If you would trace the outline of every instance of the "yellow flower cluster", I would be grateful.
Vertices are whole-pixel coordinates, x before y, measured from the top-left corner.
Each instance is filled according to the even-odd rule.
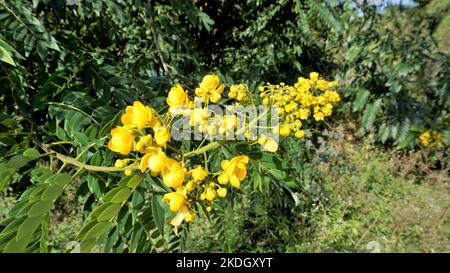
[[[443,146],[441,139],[441,133],[437,131],[433,130],[428,130],[424,132],[419,136],[419,139],[424,146],[430,146],[430,145],[435,148]]]
[[[121,118],[123,126],[118,126],[111,130],[112,137],[108,144],[108,148],[113,151],[125,155],[129,154],[132,151],[137,151],[143,153],[160,149],[166,145],[170,138],[170,133],[167,127],[162,124],[154,109],[143,105],[140,101],[135,101],[132,106],[128,106]],[[146,134],[143,130],[148,128],[153,131],[154,135]],[[136,135],[141,135],[138,141],[136,143]]]
[[[221,95],[224,89],[224,84],[220,84],[220,80],[218,76],[216,75],[206,75],[203,79],[198,88],[195,89],[195,94],[200,97],[202,98],[202,102],[205,103],[209,101],[213,102],[211,103],[216,103],[221,99]]]
[[[247,172],[246,168],[249,158],[245,155],[222,161],[222,171],[211,176],[207,169],[199,165],[188,171],[185,167],[183,162],[179,162],[166,154],[165,149],[171,137],[169,128],[162,123],[155,110],[136,100],[132,106],[128,106],[121,118],[123,126],[118,126],[111,130],[112,137],[108,144],[108,149],[126,156],[132,152],[137,152],[137,158],[116,159],[115,167],[123,168],[133,164],[143,173],[148,171],[154,177],[160,175],[164,184],[174,190],[164,195],[163,200],[176,215],[171,221],[176,233],[179,226],[184,222],[189,222],[195,219],[196,215],[191,205],[196,199],[209,201],[207,211],[211,211],[212,202],[218,197],[225,198],[229,190],[224,186],[229,183],[235,187],[239,187],[241,182],[246,176]],[[167,101],[170,107],[189,106],[189,99],[181,86],[177,85],[170,90]],[[231,125],[235,125],[237,121],[235,116],[224,116],[220,122],[219,131],[227,131]],[[130,175],[133,171],[129,168],[125,170],[125,175]],[[217,182],[214,182],[213,177],[217,177]],[[206,114],[202,111],[202,116]],[[201,187],[200,191],[196,190]]]
[[[238,84],[236,85],[231,85],[230,88],[228,95],[229,98],[237,100],[238,102],[242,102],[249,99],[250,97],[250,92],[248,86],[245,84]]]
[[[301,129],[304,121],[308,119],[312,114],[315,121],[323,121],[326,117],[331,116],[334,105],[341,100],[337,92],[329,89],[337,85],[337,81],[327,81],[319,76],[318,72],[311,72],[309,79],[299,77],[297,82],[292,87],[283,83],[275,85],[268,83],[264,86],[260,86],[259,89],[263,104],[273,107],[277,107],[277,113],[283,117],[284,123],[278,128],[280,135],[287,137],[293,135],[298,138],[304,137],[304,131]]]
[[[302,129],[303,122],[312,115],[316,121],[320,121],[331,115],[334,106],[340,99],[338,93],[330,89],[338,83],[321,79],[318,74],[313,72],[308,79],[300,77],[293,87],[282,83],[275,85],[269,84],[259,87],[260,95],[264,104],[271,107],[251,121],[236,114],[220,116],[207,108],[196,108],[187,91],[178,83],[169,90],[166,100],[170,113],[159,116],[155,110],[136,100],[132,106],[127,106],[121,118],[122,125],[111,130],[111,138],[108,144],[108,149],[126,156],[133,152],[133,156],[116,160],[115,167],[125,169],[125,175],[132,175],[132,170],[137,169],[143,173],[148,172],[154,177],[159,176],[165,185],[173,191],[164,195],[163,200],[176,215],[171,221],[176,233],[179,226],[184,222],[192,222],[196,217],[194,203],[203,201],[207,203],[206,211],[211,211],[213,202],[219,197],[224,198],[228,195],[229,186],[238,188],[247,175],[248,156],[240,155],[221,162],[221,171],[209,173],[206,152],[202,150],[204,141],[211,136],[234,134],[234,128],[239,133],[244,133],[245,137],[254,144],[260,144],[265,151],[275,152],[278,148],[278,142],[273,134],[279,134],[286,137],[293,135],[298,138],[303,138],[305,133]],[[206,132],[206,136],[197,149],[197,154],[192,151],[180,155],[178,150],[167,143],[171,140],[170,123],[176,114],[190,117],[190,126],[198,126],[200,132]],[[196,101],[200,100],[202,105],[207,107],[209,103],[216,103],[221,100],[224,87],[217,75],[205,75],[195,90]],[[267,117],[271,108],[276,110],[283,120],[281,126],[257,126],[270,129],[271,133],[257,136],[250,132],[250,124],[255,124],[261,118]],[[240,104],[256,104],[247,84],[230,85],[228,97],[236,102],[229,107],[233,108]],[[200,155],[202,152],[205,157],[204,166],[196,165],[191,168],[185,166],[185,159],[193,155]],[[247,121],[243,128],[237,128],[240,121]],[[177,154],[167,153],[166,148],[173,150]]]
[[[195,219],[196,213],[191,209],[192,207],[190,200],[196,200],[197,195],[199,200],[208,202],[206,209],[209,213],[212,209],[212,204],[217,197],[223,198],[227,196],[228,190],[225,186],[229,183],[235,187],[239,187],[241,182],[247,175],[246,165],[249,161],[249,157],[242,155],[229,160],[222,160],[222,172],[212,175],[217,177],[218,183],[214,182],[208,171],[203,166],[199,165],[188,171],[182,168],[176,170],[169,165],[175,165],[176,161],[166,160],[171,177],[171,181],[177,181],[177,183],[167,183],[163,175],[163,180],[166,185],[170,185],[176,191],[165,194],[163,198],[163,202],[167,203],[171,211],[177,212],[177,215],[172,219],[171,223],[174,227],[175,233],[183,221],[190,222]]]

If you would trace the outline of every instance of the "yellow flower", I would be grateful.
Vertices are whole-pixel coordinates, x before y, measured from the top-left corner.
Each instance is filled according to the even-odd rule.
[[[309,76],[310,76],[310,80],[313,81],[317,81],[319,77],[319,74],[316,72],[311,72]]]
[[[179,83],[176,86],[172,87],[168,94],[166,101],[169,106],[170,112],[174,114],[180,113],[187,109],[190,103],[189,98],[187,94]]]
[[[208,176],[208,172],[200,165],[197,166],[197,167],[189,171],[189,173],[192,177],[194,180],[194,181],[198,182],[202,181]]]
[[[191,192],[195,189],[196,185],[197,184],[193,181],[189,181],[186,185],[186,187],[185,185],[187,191],[190,192]]]
[[[206,190],[205,197],[208,201],[213,201],[217,196],[216,192],[212,187],[208,187]]]
[[[281,125],[279,132],[280,134],[281,135],[286,137],[290,135],[291,131],[290,126],[286,124],[285,124]]]
[[[220,80],[218,76],[216,75],[206,75],[203,79],[198,88],[195,89],[195,93],[196,95],[201,97],[204,103],[208,101],[209,100],[214,103],[218,102],[221,98],[221,95],[224,89],[224,84],[219,85]]]
[[[182,223],[184,219],[185,222],[189,222],[195,219],[195,213],[189,210],[188,207],[184,206],[182,206],[178,211],[176,216],[171,220],[171,225],[173,225],[175,234],[178,236],[178,228]]]
[[[266,151],[272,152],[276,152],[278,148],[278,143],[273,139],[269,137],[266,142],[262,145],[262,148]]]
[[[424,146],[428,146],[430,144],[430,140],[431,136],[430,130],[429,130],[425,131],[425,132],[421,134],[419,138],[422,143]]]
[[[223,160],[221,163],[221,167],[223,171],[221,175],[220,174],[217,181],[221,184],[227,184],[229,181],[233,186],[238,188],[240,186],[240,182],[246,177],[247,172],[246,165],[249,161],[248,156],[244,155],[235,157],[230,160]]]
[[[153,148],[155,149],[152,149],[142,157],[139,166],[139,170],[140,168],[141,172],[145,172],[148,168],[154,174],[161,172],[165,167],[167,158],[166,154],[160,149],[159,149]]]
[[[153,141],[153,139],[152,135],[146,135],[142,137],[141,137],[137,143],[135,145],[134,149],[139,152],[144,153],[147,147],[151,146]]]
[[[120,159],[116,160],[114,167],[115,166],[117,168],[122,168],[126,166],[126,160],[123,160]]]
[[[325,116],[324,113],[320,112],[316,112],[315,114],[314,112],[314,119],[317,121],[323,121]]]
[[[127,127],[131,129],[135,129],[140,130],[150,124],[153,118],[153,114],[152,109],[147,106],[144,106],[140,101],[135,101],[132,106],[127,106],[125,110],[125,114],[121,118],[122,123]]]
[[[128,169],[124,171],[124,173],[126,176],[130,176],[132,174],[132,170],[130,169]]]
[[[135,137],[130,130],[126,128],[121,126],[117,126],[117,127],[111,130],[112,139],[108,142],[108,148],[112,151],[120,153],[124,155],[128,154],[131,150],[133,146],[133,142],[135,138]]]
[[[220,188],[218,189],[217,190],[217,194],[218,196],[223,198],[226,197],[227,193],[227,189],[225,188]]]
[[[162,201],[169,205],[170,210],[176,212],[178,211],[187,204],[187,201],[185,197],[181,194],[177,192],[171,192],[164,195]]]
[[[296,138],[303,138],[305,134],[303,130],[300,130],[296,131],[294,135],[295,135]]]
[[[170,132],[169,131],[166,127],[159,127],[161,128],[157,128],[155,131],[154,137],[157,144],[163,147],[165,147],[167,142],[170,140],[171,136]]]
[[[162,170],[162,175],[164,184],[168,186],[173,188],[177,188],[180,187],[184,179],[184,171],[182,167],[176,160],[168,158],[165,162],[166,166],[166,168]]]

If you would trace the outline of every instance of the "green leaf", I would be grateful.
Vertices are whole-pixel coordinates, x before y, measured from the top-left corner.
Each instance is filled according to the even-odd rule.
[[[119,204],[125,201],[130,197],[131,193],[132,193],[130,189],[126,188],[122,188],[115,194],[113,198],[111,198],[111,202]]]
[[[113,218],[117,216],[121,208],[121,205],[119,204],[112,204],[109,206],[102,212],[100,214],[97,218],[98,221],[109,221]]]
[[[0,61],[2,61],[9,64],[13,66],[16,66],[15,62],[13,60],[10,55],[8,51],[1,46],[0,47]]]
[[[98,222],[97,219],[93,219],[83,226],[83,227],[79,232],[76,238],[77,241],[82,241],[85,237],[86,233]]]
[[[49,179],[53,182],[62,187],[64,187],[71,182],[72,178],[70,174],[66,173],[59,173],[61,174],[57,174]]]
[[[367,105],[363,114],[362,121],[363,128],[367,131],[371,129],[375,120],[379,114],[381,110],[382,99],[381,98],[376,100],[373,104],[369,104]]]
[[[31,160],[33,160],[40,157],[40,154],[38,150],[34,148],[30,148],[26,149],[23,153],[23,157],[24,156],[30,159]]]
[[[53,205],[53,202],[49,201],[38,201],[31,207],[28,213],[28,216],[31,217],[36,217],[41,216],[49,212],[51,209]]]
[[[16,239],[16,240],[20,240],[24,238],[29,235],[32,235],[41,223],[43,219],[41,218],[43,217],[29,217],[31,218],[27,218],[20,226],[17,232]]]
[[[159,231],[163,236],[164,232],[164,217],[165,215],[163,207],[161,205],[162,200],[162,196],[160,195],[154,195],[152,199],[152,212],[154,221]]]
[[[143,180],[141,176],[133,176],[127,183],[126,185],[131,189],[133,189],[137,187],[142,181]]]
[[[46,201],[55,201],[62,193],[64,189],[61,186],[57,185],[52,185],[43,191],[42,195],[41,200]]]
[[[31,239],[32,235],[30,234],[25,237],[24,237],[20,240],[10,240],[5,247],[3,251],[3,253],[20,253],[24,252]]]
[[[133,223],[136,221],[138,213],[139,213],[140,209],[144,206],[145,202],[145,196],[146,188],[143,187],[139,187],[138,189],[134,191],[131,202],[132,211],[131,211]]]
[[[15,155],[7,161],[7,166],[10,167],[18,169],[26,165],[30,160],[30,159],[22,155]]]
[[[96,224],[91,227],[84,237],[83,241],[93,238],[97,239],[101,237],[106,231],[109,228],[110,224],[109,222],[97,222]]]
[[[353,103],[353,107],[352,111],[355,112],[363,108],[367,101],[370,95],[370,93],[367,89],[361,88],[361,90],[360,88],[356,94],[356,95],[355,99]]]

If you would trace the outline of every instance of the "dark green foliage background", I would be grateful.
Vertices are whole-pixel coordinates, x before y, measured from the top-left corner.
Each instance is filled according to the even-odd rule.
[[[172,84],[179,82],[192,90],[206,73],[215,72],[228,84],[246,82],[256,94],[256,87],[266,82],[285,82],[292,85],[299,76],[306,76],[312,71],[317,71],[329,80],[338,79],[342,102],[330,122],[316,127],[321,130],[349,122],[356,123],[358,136],[376,134],[376,143],[385,147],[413,150],[418,148],[417,138],[426,128],[443,132],[443,143],[449,143],[450,75],[449,49],[439,45],[433,35],[442,19],[448,14],[450,3],[437,5],[435,1],[420,1],[415,8],[392,6],[379,13],[376,6],[357,4],[361,1],[316,0],[174,1],[109,0],[101,1],[80,0],[75,6],[60,0],[0,0],[0,57],[10,55],[15,65],[0,61],[0,187],[18,195],[44,181],[40,171],[54,173],[61,167],[56,161],[23,157],[22,152],[43,143],[61,142],[51,149],[75,157],[85,163],[108,166],[113,165],[113,154],[104,147],[110,130],[117,122],[117,113],[135,100],[142,100],[158,110],[165,108],[165,97]],[[303,212],[326,194],[316,182],[313,158],[321,141],[314,135],[309,135],[311,142],[283,141],[280,158],[288,158],[287,166],[269,165],[254,166],[250,179],[254,187],[250,194],[257,204],[262,190],[269,192],[271,197],[270,210],[287,212],[284,219],[288,222],[293,212],[286,209],[293,206]],[[133,191],[129,208],[118,213],[119,224],[112,228],[99,251],[157,251],[182,249],[182,244],[167,234],[158,219],[157,194],[142,194],[152,184],[147,176],[141,190]],[[88,218],[89,212],[104,201],[101,197],[117,186],[120,175],[82,173],[73,184],[74,198],[82,204],[83,219]],[[36,244],[28,247],[26,251],[48,251],[47,224],[51,219],[41,219],[40,230],[35,236]],[[12,233],[0,235],[0,249],[4,249]],[[144,237],[143,230],[149,239],[145,245],[136,245]],[[224,233],[218,212],[217,229]],[[122,249],[127,239],[132,247]],[[231,146],[232,154],[240,149]],[[69,168],[68,172],[73,175],[76,170]],[[0,226],[3,230],[9,222]]]

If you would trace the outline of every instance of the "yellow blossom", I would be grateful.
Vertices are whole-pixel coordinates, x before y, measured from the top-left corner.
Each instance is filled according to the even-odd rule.
[[[169,205],[170,210],[176,212],[178,211],[187,204],[187,201],[185,197],[181,194],[177,192],[171,192],[164,195],[162,201]]]
[[[219,85],[220,81],[219,77],[216,75],[206,75],[203,79],[198,88],[195,89],[195,94],[200,97],[201,97],[203,102],[205,103],[209,100],[214,103],[218,102],[221,98],[221,95],[224,89],[224,84]]]
[[[188,111],[189,102],[190,104],[189,98],[187,94],[179,83],[176,86],[172,87],[168,94],[166,101],[169,106],[169,110],[172,114],[176,114],[186,112],[187,109]]]
[[[230,160],[223,160],[221,163],[221,167],[223,171],[221,175],[219,175],[218,180],[220,184],[226,184],[229,182],[235,187],[239,187],[241,182],[246,176],[247,172],[246,165],[249,161],[248,156],[244,155],[234,157],[234,158]]]
[[[169,131],[170,130],[165,127],[160,127],[155,130],[154,138],[157,144],[163,147],[165,147],[167,142],[170,140],[171,135]]]
[[[218,196],[223,198],[226,197],[227,193],[227,189],[225,188],[220,188],[218,189],[217,190],[217,194]]]
[[[132,106],[127,106],[125,110],[125,114],[121,118],[122,123],[127,127],[131,129],[135,128],[139,131],[150,124],[153,118],[153,114],[152,109],[147,106],[144,106],[140,101],[135,101]]]
[[[269,137],[262,147],[265,151],[274,152],[276,152],[278,149],[278,143],[273,139]]]
[[[290,135],[291,131],[290,127],[291,126],[285,124],[281,125],[279,132],[280,134],[281,135],[286,137]]]
[[[165,153],[160,149],[155,148],[150,150],[141,158],[139,168],[141,172],[145,172],[148,168],[153,173],[151,174],[156,174],[160,172],[165,168],[166,164],[167,157]]]
[[[203,181],[208,175],[208,173],[200,164],[193,169],[189,171],[190,176],[191,175],[194,180],[194,181],[198,182]]]
[[[112,139],[108,142],[108,148],[112,151],[120,153],[124,155],[126,155],[131,151],[135,137],[130,130],[126,128],[121,126],[118,126],[111,130]]]
[[[166,166],[162,171],[162,175],[164,184],[170,187],[174,188],[178,188],[182,183],[184,179],[184,171],[182,167],[176,160],[168,158],[165,162]]]

